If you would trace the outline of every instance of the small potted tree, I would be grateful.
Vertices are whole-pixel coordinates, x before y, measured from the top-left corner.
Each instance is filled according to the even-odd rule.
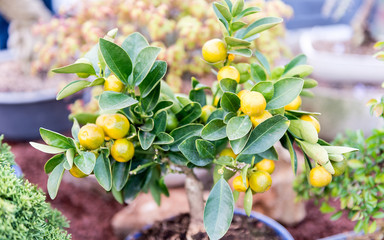
[[[258,51],[253,51],[250,47],[252,40],[258,37],[259,33],[282,22],[281,18],[265,17],[250,23],[241,20],[246,16],[261,11],[256,7],[245,8],[243,0],[229,1],[222,3],[214,2],[213,7],[223,29],[223,39],[212,39],[203,44],[202,55],[205,62],[217,70],[217,82],[210,88],[192,77],[192,89],[187,96],[175,95],[162,79],[166,72],[167,64],[156,59],[161,49],[149,45],[146,39],[139,33],[130,34],[120,46],[113,42],[117,30],[111,30],[86,56],[86,60],[54,70],[65,73],[77,73],[79,68],[95,76],[92,81],[80,80],[72,82],[59,92],[57,98],[61,99],[87,87],[103,85],[105,90],[97,98],[101,110],[96,120],[81,127],[75,118],[71,137],[67,137],[46,129],[39,129],[45,144],[31,143],[36,149],[56,155],[45,164],[45,171],[50,174],[48,180],[48,192],[52,199],[56,197],[64,171],[68,170],[74,177],[85,177],[93,173],[104,190],[110,191],[119,202],[129,203],[141,192],[150,192],[159,205],[161,194],[168,195],[167,187],[164,183],[164,176],[175,169],[186,174],[185,187],[190,208],[190,219],[187,234],[187,239],[206,232],[211,239],[218,239],[224,236],[230,226],[234,213],[234,204],[240,194],[244,194],[244,209],[247,216],[251,215],[253,195],[268,191],[272,183],[271,174],[274,168],[274,161],[279,159],[273,144],[280,142],[290,153],[293,171],[298,171],[295,144],[303,151],[309,179],[314,186],[323,187],[330,183],[334,172],[333,161],[340,161],[343,153],[356,150],[352,148],[333,146],[318,138],[319,124],[315,117],[318,113],[300,111],[302,89],[315,87],[317,82],[306,78],[312,70],[305,63],[305,56],[298,56],[282,68],[271,69],[265,57]],[[205,203],[203,196],[203,187],[192,169],[214,165],[215,183]],[[251,64],[250,74],[242,76],[232,62],[239,55],[247,57],[255,56],[257,60]],[[227,180],[236,174],[232,190]]]

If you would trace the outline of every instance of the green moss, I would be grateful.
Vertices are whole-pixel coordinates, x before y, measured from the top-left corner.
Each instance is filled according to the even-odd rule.
[[[14,155],[10,150],[10,146],[8,144],[4,143],[2,143],[4,136],[2,135],[0,135],[0,164],[7,162],[8,163],[11,165],[15,165],[14,156]]]

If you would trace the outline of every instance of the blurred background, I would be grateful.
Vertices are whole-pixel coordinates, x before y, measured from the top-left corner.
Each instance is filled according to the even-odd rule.
[[[119,31],[116,42],[121,43],[125,36],[138,31],[147,37],[152,45],[163,48],[158,58],[167,61],[169,67],[165,79],[173,89],[184,92],[189,91],[191,75],[210,85],[216,78],[201,58],[201,47],[209,39],[220,37],[220,27],[210,6],[213,1],[206,0],[44,0],[0,0],[0,132],[13,147],[18,162],[29,180],[46,190],[46,176],[43,172],[43,166],[48,156],[30,149],[26,141],[39,139],[39,126],[67,134],[72,124],[67,115],[80,113],[95,114],[98,110],[97,103],[91,99],[103,89],[98,88],[77,94],[72,98],[56,101],[54,96],[67,81],[75,80],[76,76],[55,76],[49,70],[72,63],[93,47],[108,30],[117,27]],[[289,59],[299,54],[306,54],[309,65],[315,67],[311,77],[319,82],[319,86],[304,95],[302,109],[322,113],[319,117],[322,128],[319,136],[330,141],[340,132],[360,129],[367,135],[375,128],[383,126],[381,119],[371,115],[366,103],[373,98],[383,96],[384,64],[372,56],[378,51],[373,46],[377,41],[384,40],[384,0],[247,0],[246,5],[260,6],[264,11],[248,18],[259,18],[265,16],[276,16],[284,18],[284,23],[265,32],[252,45],[262,52],[275,67],[286,64]],[[63,212],[72,222],[74,239],[115,239],[110,222],[114,213],[122,208],[104,193],[96,192],[89,186],[77,186],[67,177],[58,199],[51,203]],[[100,231],[91,232],[93,221],[100,221]],[[61,192],[76,193],[77,197],[71,198]],[[100,205],[107,205],[108,209],[96,212]],[[252,61],[238,58],[235,62]],[[243,65],[239,63],[235,66],[242,70]],[[93,204],[89,205],[89,199],[94,199]],[[319,221],[330,221],[319,217]]]

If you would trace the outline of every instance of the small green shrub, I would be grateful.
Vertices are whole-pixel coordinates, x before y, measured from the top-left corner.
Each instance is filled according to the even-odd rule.
[[[69,224],[65,217],[57,210],[52,209],[49,203],[45,202],[45,194],[39,189],[27,181],[16,177],[14,170],[11,166],[14,162],[14,156],[10,151],[10,147],[6,143],[1,144],[3,136],[0,137],[0,239],[25,240],[42,240],[53,239],[57,240],[66,239],[71,239],[71,237],[63,228],[69,227]]]

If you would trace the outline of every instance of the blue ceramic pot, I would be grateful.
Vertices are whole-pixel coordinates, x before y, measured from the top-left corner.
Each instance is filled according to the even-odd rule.
[[[280,224],[274,220],[262,214],[255,212],[251,212],[251,213],[250,217],[256,219],[271,228],[275,231],[277,236],[278,236],[283,240],[294,240],[294,239],[287,229]],[[133,240],[137,239],[141,236],[141,232],[138,232],[128,236],[125,240]],[[234,214],[238,215],[242,215],[246,216],[245,211],[240,209],[235,209]],[[146,226],[143,230],[150,228],[152,226]]]

